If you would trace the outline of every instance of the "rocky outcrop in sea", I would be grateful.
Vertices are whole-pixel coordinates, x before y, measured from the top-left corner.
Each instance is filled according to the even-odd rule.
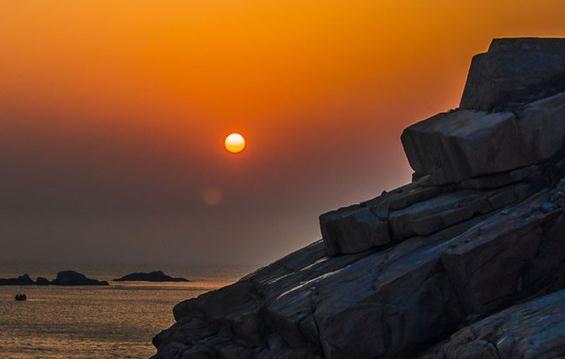
[[[168,275],[161,271],[154,271],[150,272],[136,272],[125,275],[119,278],[114,279],[114,281],[125,281],[123,282],[132,281],[136,281],[159,282],[188,282],[189,280],[185,278],[181,277],[173,277]]]
[[[322,239],[226,287],[180,303],[174,307],[175,325],[155,336],[156,359],[259,359],[423,358],[565,358],[565,39],[495,39],[487,52],[474,57],[460,107],[405,128],[401,138],[410,165],[415,171],[412,182],[375,198],[320,215]]]
[[[27,273],[16,278],[10,278],[0,279],[0,286],[10,285],[27,286],[35,285],[44,286],[48,285],[63,286],[80,286],[101,285],[105,286],[110,284],[106,281],[104,281],[88,278],[84,275],[75,271],[66,270],[68,271],[62,271],[57,273],[56,279],[50,281],[46,278],[42,277],[38,277],[36,281],[33,281]]]
[[[50,283],[51,285],[68,286],[99,286],[101,285],[106,286],[110,284],[106,281],[94,279],[89,278],[82,274],[78,272],[70,270],[63,271],[58,272],[56,278]]]
[[[0,278],[0,286],[13,285],[18,285],[23,286],[30,285],[34,285],[36,284],[27,273],[22,275],[15,278]]]

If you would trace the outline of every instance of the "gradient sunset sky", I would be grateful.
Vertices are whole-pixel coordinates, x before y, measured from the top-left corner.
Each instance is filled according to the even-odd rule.
[[[165,263],[242,263],[263,264],[319,238],[318,215],[325,211],[373,197],[383,191],[409,182],[411,172],[400,145],[399,134],[409,124],[458,105],[472,55],[486,50],[492,38],[520,36],[565,36],[565,2],[561,0],[409,0],[282,0],[278,1],[208,0],[161,1],[124,0],[20,0],[0,2],[0,247],[0,260],[30,261]],[[224,136],[234,131],[244,134],[249,146],[239,155],[228,154],[223,147]]]

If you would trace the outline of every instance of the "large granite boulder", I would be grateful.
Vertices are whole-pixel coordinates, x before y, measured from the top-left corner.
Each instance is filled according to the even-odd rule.
[[[420,175],[430,175],[431,182],[437,184],[458,183],[472,178],[502,174],[528,166],[544,163],[565,151],[565,92],[524,105],[525,106],[515,112],[501,112],[491,113],[469,110],[458,110],[440,114],[415,124],[404,130],[401,139],[411,167]]]
[[[467,110],[457,110],[446,113],[440,114],[411,126],[404,130],[401,137],[405,152],[410,164],[416,173],[430,175],[434,183],[456,183],[468,178],[508,171],[530,163],[526,152],[521,153],[522,143],[516,117],[513,113],[508,112],[496,113],[490,113]]]
[[[559,92],[565,91],[565,39],[553,39],[523,38],[521,39],[497,39],[493,41],[487,53],[476,55],[473,59],[461,102],[461,108],[488,111],[499,108],[509,108],[516,104],[531,102],[535,100],[553,95]]]
[[[457,183],[469,178],[496,174],[549,160],[565,148],[565,39],[502,39],[494,41],[486,54],[477,55],[473,61],[465,89],[460,109],[437,115],[408,127],[400,137],[410,164],[418,176],[431,175],[432,182],[438,184]]]
[[[51,283],[47,278],[43,277],[37,277],[35,284],[41,286],[49,285]]]
[[[322,239],[228,286],[176,304],[174,310],[175,324],[155,337],[156,359],[269,359],[427,358],[549,358],[565,356],[564,296],[565,276],[565,94],[560,77],[565,72],[563,40],[516,39],[495,41],[486,55],[475,58],[463,102],[465,108],[435,116],[406,129],[401,137],[409,161],[416,172],[411,183],[358,204],[331,211],[319,216]]]

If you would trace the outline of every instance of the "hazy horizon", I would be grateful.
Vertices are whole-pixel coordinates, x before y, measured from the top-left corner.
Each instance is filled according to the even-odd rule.
[[[404,126],[458,106],[472,55],[485,51],[493,38],[524,36],[564,37],[561,0],[482,1],[368,1],[329,2],[320,0],[275,2],[213,0],[208,2],[166,0],[159,2],[84,1],[79,3],[67,0],[56,2],[17,1],[4,4],[0,20],[0,31],[7,35],[0,45],[0,165],[3,171],[0,181],[0,261],[22,263],[147,263],[242,264],[263,265],[320,238],[317,215],[329,210],[364,200],[410,181],[411,172],[398,139]],[[249,145],[240,155],[227,154],[222,145],[225,135],[234,131],[243,133]]]

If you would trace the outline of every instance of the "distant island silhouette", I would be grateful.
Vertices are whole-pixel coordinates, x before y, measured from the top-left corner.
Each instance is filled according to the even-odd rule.
[[[107,281],[92,279],[85,276],[85,275],[75,271],[68,270],[58,272],[56,277],[53,281],[49,281],[46,277],[38,277],[35,282],[28,274],[24,274],[16,278],[0,278],[0,286],[13,285],[25,286],[36,285],[42,286],[44,285],[67,286],[106,286],[110,284]]]
[[[53,281],[43,277],[39,277],[34,281],[27,273],[15,278],[0,278],[0,286],[7,286],[11,285],[18,286],[30,286],[34,285],[43,286],[47,285],[64,286],[95,286],[99,285],[106,286],[110,284],[106,281],[88,278],[84,274],[71,270],[59,271],[56,277]],[[123,282],[132,281],[161,282],[188,282],[191,280],[181,277],[173,277],[166,274],[162,271],[153,271],[151,272],[134,272],[115,279],[113,281]]]
[[[159,282],[188,282],[189,280],[185,278],[179,277],[173,277],[166,274],[162,271],[153,271],[148,273],[144,272],[135,272],[113,280],[116,281],[138,281]]]

